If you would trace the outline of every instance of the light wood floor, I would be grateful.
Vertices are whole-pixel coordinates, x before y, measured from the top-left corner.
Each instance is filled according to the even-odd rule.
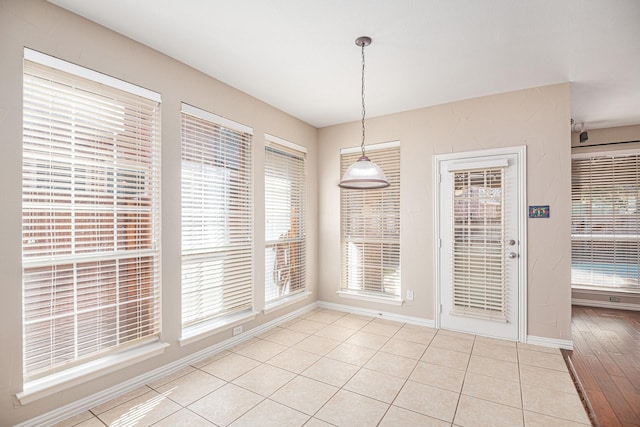
[[[573,352],[567,352],[595,416],[594,425],[603,427],[640,426],[640,312],[578,306],[573,306],[572,319],[572,329],[574,348]]]

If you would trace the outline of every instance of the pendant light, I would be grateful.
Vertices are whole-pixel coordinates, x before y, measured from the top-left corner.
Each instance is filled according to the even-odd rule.
[[[357,161],[348,168],[340,181],[339,186],[346,189],[378,189],[387,187],[390,185],[381,168],[369,159],[365,153],[365,117],[366,113],[365,104],[364,84],[365,72],[365,61],[364,48],[371,44],[372,38],[364,36],[356,39],[355,44],[361,48],[362,63],[361,86],[362,114],[362,119],[361,121],[362,129],[361,150],[362,154]]]

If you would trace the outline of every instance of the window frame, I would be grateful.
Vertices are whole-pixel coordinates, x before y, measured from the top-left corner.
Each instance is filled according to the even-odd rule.
[[[592,292],[602,292],[614,294],[640,294],[640,286],[611,286],[574,281],[574,264],[578,264],[575,260],[588,255],[588,250],[577,250],[576,245],[592,245],[596,242],[609,242],[608,252],[615,252],[616,245],[625,241],[635,243],[640,247],[640,207],[636,206],[635,216],[637,225],[635,231],[635,239],[630,239],[631,234],[627,234],[624,239],[616,239],[616,236],[623,236],[615,231],[615,211],[609,215],[614,222],[614,229],[612,233],[605,234],[599,233],[577,233],[576,227],[580,226],[574,222],[580,220],[574,205],[577,201],[578,195],[574,193],[576,175],[574,171],[574,161],[601,159],[611,159],[627,157],[636,157],[636,167],[635,171],[637,184],[636,191],[636,205],[640,204],[640,148],[615,150],[596,150],[592,147],[583,147],[587,150],[577,150],[572,154],[571,221],[571,243],[572,265],[571,286],[573,290]],[[593,223],[594,218],[590,214],[588,220],[592,221],[585,225],[583,217],[582,226],[592,228],[598,224]],[[604,274],[605,270],[596,268],[592,270],[592,274]],[[612,185],[616,183],[610,176],[606,183]],[[636,273],[635,279],[640,285],[640,279]],[[615,203],[611,198],[605,201]],[[608,226],[604,222],[599,227]],[[640,263],[638,259],[635,263],[638,267]],[[612,195],[611,191],[607,191],[606,194]],[[614,273],[616,261],[614,259]],[[593,252],[589,257],[594,257]],[[589,173],[593,173],[591,167]],[[605,180],[599,180],[600,184]],[[640,254],[640,248],[636,251]],[[623,250],[623,256],[627,250]]]
[[[182,102],[181,109],[181,210],[182,234],[181,243],[181,331],[180,344],[184,345],[255,318],[253,279],[254,238],[253,233],[253,158],[253,128]],[[231,194],[243,194],[235,199],[236,220],[230,217],[228,206],[223,217],[224,223],[225,242],[214,241],[198,242],[189,237],[185,227],[199,227],[215,239],[217,227],[210,221],[205,220],[204,208],[200,214],[191,215],[185,209],[185,185],[199,185],[203,188],[202,203],[207,203],[204,197],[223,196],[230,203]],[[201,173],[197,182],[185,181],[185,149],[198,150],[196,146],[186,147],[186,144],[202,143],[202,159],[193,159],[192,163],[221,173],[227,170],[231,154],[223,150],[231,150],[230,143],[238,143],[238,167],[234,180],[230,176],[222,177],[223,184],[207,178],[213,175]],[[200,298],[205,291],[212,298],[218,298],[223,305],[223,310],[213,313],[198,313],[197,307],[185,300],[187,293],[199,292]],[[214,286],[198,285],[185,276],[208,270],[217,270]],[[243,270],[239,277],[233,278],[233,283],[223,281],[220,275],[234,266],[226,267],[229,262],[238,262]],[[235,298],[228,290],[238,283],[242,284],[239,307],[224,310],[225,301]],[[190,121],[191,132],[201,132],[195,137],[202,138],[198,141],[186,141],[186,120]],[[192,265],[188,262],[211,263],[217,260],[223,263],[221,268]],[[232,228],[229,221],[235,223],[237,228],[242,229],[239,236],[232,237],[228,235]],[[204,145],[209,144],[214,150],[206,151]],[[215,136],[202,134],[204,132],[213,132]],[[229,187],[231,181],[238,185]],[[216,146],[223,151],[215,151]],[[241,239],[234,243],[233,238]],[[214,293],[222,294],[215,297]]]
[[[401,153],[400,140],[366,146],[366,152],[368,157],[382,168],[391,185],[385,189],[363,190],[340,189],[340,225],[341,247],[341,282],[338,296],[397,305],[402,305],[401,264],[401,238],[400,199],[401,192],[400,169]],[[380,245],[380,249],[373,251],[380,254],[383,266],[379,272],[366,269],[366,264],[372,261],[363,261],[363,265],[357,266],[357,271],[350,271],[349,258],[349,244],[356,245]],[[393,269],[393,273],[396,277],[389,280],[390,286],[395,288],[393,292],[371,289],[370,285],[364,283],[364,276],[369,274],[373,277],[380,275],[380,287],[384,286],[384,264]],[[340,149],[341,175],[359,156],[361,151],[360,147]],[[361,232],[358,238],[348,232],[365,226],[363,221],[369,221],[374,227]],[[351,287],[349,274],[363,276],[361,286]],[[353,226],[348,218],[356,214],[359,208],[361,222],[360,226]],[[378,214],[367,216],[364,211],[378,209]],[[353,203],[352,212],[348,211],[348,203]],[[379,232],[370,233],[378,227]],[[364,252],[360,251],[364,257]]]
[[[160,343],[161,323],[160,166],[161,144],[161,98],[158,93],[24,47],[23,96],[23,244],[22,248],[23,292],[23,391],[16,395],[22,403],[27,403],[104,373],[115,367],[135,363],[163,351],[167,344]],[[33,305],[33,298],[50,294],[32,287],[32,277],[27,271],[52,268],[50,279],[40,275],[52,289],[59,287],[57,272],[65,265],[72,306],[66,309],[73,322],[73,339],[62,346],[53,343],[55,353],[73,344],[73,357],[35,370],[26,363],[27,348],[33,340],[26,337],[28,324],[46,320],[40,304]],[[127,282],[120,283],[123,272],[137,272],[138,277],[130,284],[148,289],[149,295],[135,303],[144,305],[152,317],[138,316],[128,324],[127,301],[121,294]],[[111,315],[101,314],[80,329],[80,319],[108,309],[115,312],[115,333],[102,333],[102,325]],[[144,126],[127,124],[134,113],[146,117]],[[116,300],[101,299],[100,295],[113,285]],[[139,330],[131,341],[123,335],[131,325]],[[100,270],[102,263],[114,266],[106,276]],[[57,237],[43,238],[54,230],[53,223],[58,227]],[[148,263],[140,264],[141,258],[149,258]]]
[[[265,196],[265,283],[264,289],[265,309],[269,310],[287,303],[306,294],[307,282],[306,274],[307,262],[306,216],[307,212],[307,202],[306,188],[307,182],[307,149],[302,146],[269,134],[265,134],[265,160],[264,164]],[[269,172],[286,170],[287,178],[293,178],[289,183],[291,188],[289,194],[283,194],[282,189],[268,183]],[[278,223],[287,222],[297,224],[297,231],[290,228],[285,232],[287,236],[281,233],[278,239],[269,239],[268,235],[271,229],[269,224],[270,220]],[[294,218],[290,212],[288,216],[278,210],[270,213],[270,196],[281,201],[286,199],[290,209],[297,206],[298,212]],[[274,282],[276,276],[285,282],[284,294],[273,296],[268,282]],[[286,265],[277,270],[275,262],[280,259]],[[270,251],[275,253],[275,258],[269,268]],[[291,287],[294,280],[298,282],[292,292]],[[286,262],[293,258],[292,265]],[[271,165],[270,160],[279,162]],[[272,189],[280,190],[269,194]],[[272,180],[279,178],[271,176]],[[282,273],[283,268],[287,273]]]

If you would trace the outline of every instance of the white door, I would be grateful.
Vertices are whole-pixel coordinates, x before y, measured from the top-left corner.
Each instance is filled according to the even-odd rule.
[[[490,154],[497,151],[478,152],[436,157],[436,169],[439,174],[438,205],[439,212],[438,219],[439,242],[437,274],[440,305],[440,328],[512,340],[520,340],[520,309],[524,296],[520,271],[523,265],[520,248],[524,246],[522,231],[520,225],[524,207],[519,192],[522,181],[519,169],[523,167],[524,147],[510,153]]]

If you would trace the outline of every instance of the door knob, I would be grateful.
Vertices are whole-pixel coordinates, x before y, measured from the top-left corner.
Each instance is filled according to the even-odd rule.
[[[514,252],[510,252],[508,255],[508,257],[512,259],[517,257],[518,255]]]

